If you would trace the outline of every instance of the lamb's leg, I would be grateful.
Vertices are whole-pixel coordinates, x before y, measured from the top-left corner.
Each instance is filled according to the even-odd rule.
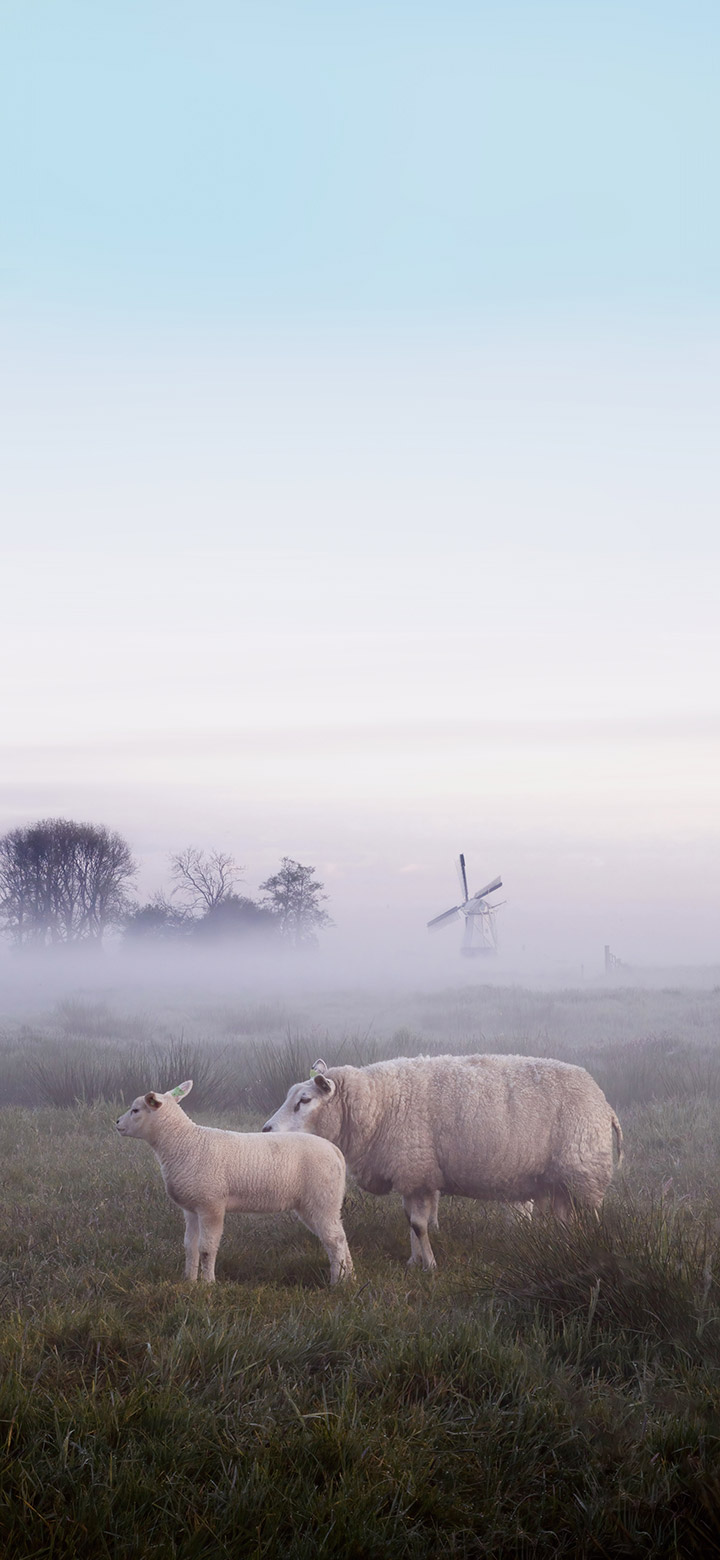
[[[428,1218],[428,1228],[439,1229],[439,1221],[438,1216],[440,1192],[436,1190],[432,1195],[432,1208]]]
[[[213,1283],[215,1276],[215,1260],[223,1229],[225,1208],[221,1205],[202,1210],[199,1214],[199,1245],[200,1267],[203,1279]]]
[[[300,1219],[322,1243],[330,1261],[330,1283],[334,1286],[339,1280],[351,1277],[354,1271],[352,1259],[342,1223],[339,1218],[334,1220],[318,1219],[314,1212],[296,1210]]]
[[[192,1281],[196,1280],[198,1275],[199,1255],[199,1233],[198,1214],[193,1210],[184,1210],[185,1234],[184,1240],[185,1254],[185,1278]]]
[[[353,1274],[353,1263],[344,1230],[340,1223],[335,1230],[320,1237],[330,1261],[330,1283],[334,1286],[339,1280],[350,1278]]]
[[[411,1255],[408,1265],[412,1266],[421,1263],[425,1270],[435,1269],[436,1263],[428,1236],[428,1222],[436,1206],[436,1194],[417,1191],[403,1198],[403,1206],[410,1225],[411,1237]]]

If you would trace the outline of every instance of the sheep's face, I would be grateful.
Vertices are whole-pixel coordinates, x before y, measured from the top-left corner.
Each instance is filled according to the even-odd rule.
[[[159,1110],[164,1108],[166,1112],[178,1108],[181,1099],[192,1089],[192,1079],[165,1093],[153,1091],[137,1097],[129,1108],[116,1122],[117,1130],[124,1136],[147,1138],[152,1135]]]
[[[318,1070],[311,1079],[305,1082],[292,1085],[282,1106],[266,1123],[262,1130],[268,1132],[309,1131],[321,1136],[332,1137],[331,1113],[328,1108],[336,1093],[336,1083],[323,1072]]]
[[[161,1094],[151,1092],[145,1095],[138,1096],[130,1107],[116,1122],[117,1129],[123,1136],[140,1137],[145,1137],[150,1134],[156,1114],[164,1106],[166,1097]]]

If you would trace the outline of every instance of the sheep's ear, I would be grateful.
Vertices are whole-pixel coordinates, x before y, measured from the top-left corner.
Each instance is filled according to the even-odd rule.
[[[331,1093],[335,1086],[326,1076],[328,1071],[327,1064],[322,1058],[315,1061],[310,1071],[309,1076],[310,1080],[316,1083],[321,1092],[326,1093]]]
[[[145,1103],[153,1110],[159,1109],[162,1103],[162,1099],[154,1091],[146,1094],[145,1097]]]
[[[169,1091],[170,1095],[178,1101],[182,1100],[191,1090],[193,1086],[193,1080],[187,1080]]]

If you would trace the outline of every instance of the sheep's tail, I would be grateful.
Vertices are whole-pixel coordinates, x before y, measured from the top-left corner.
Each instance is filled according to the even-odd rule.
[[[617,1151],[617,1164],[620,1165],[624,1157],[623,1144],[623,1135],[620,1123],[614,1112],[612,1112],[612,1130],[615,1140]]]

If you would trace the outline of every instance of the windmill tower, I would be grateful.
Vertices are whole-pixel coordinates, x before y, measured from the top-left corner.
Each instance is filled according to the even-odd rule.
[[[464,855],[460,854],[457,866],[463,895],[462,903],[444,912],[427,923],[429,930],[436,930],[462,916],[465,920],[464,931],[460,951],[463,956],[469,957],[496,952],[497,940],[495,924],[495,910],[500,906],[488,903],[486,897],[502,887],[502,880],[499,876],[473,895],[469,895]]]

